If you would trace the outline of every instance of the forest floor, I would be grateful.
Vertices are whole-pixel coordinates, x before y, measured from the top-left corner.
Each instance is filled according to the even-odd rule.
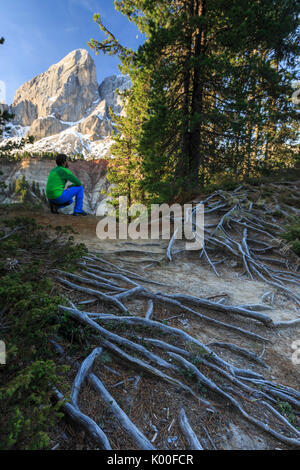
[[[300,318],[300,308],[284,294],[259,279],[250,279],[245,273],[243,267],[233,258],[218,266],[219,277],[212,270],[208,263],[192,252],[178,253],[170,263],[166,255],[168,240],[112,240],[100,241],[96,235],[96,227],[99,219],[93,216],[77,218],[71,216],[24,212],[22,216],[33,216],[40,225],[45,226],[69,226],[75,231],[75,240],[86,245],[90,253],[100,257],[126,271],[135,273],[161,285],[164,294],[186,294],[199,298],[210,299],[217,303],[221,298],[226,305],[265,305],[268,309],[267,314],[275,322],[295,320]],[[179,389],[137,370],[122,360],[115,360],[109,351],[94,367],[94,373],[99,376],[121,407],[157,449],[187,449],[187,443],[178,423],[178,413],[181,406],[185,409],[191,426],[205,448],[210,449],[285,449],[291,447],[275,439],[241,417],[232,406],[213,394],[212,403],[217,409],[217,413],[208,412],[194,397]],[[268,380],[299,390],[300,383],[299,366],[292,363],[293,343],[300,340],[300,324],[283,329],[267,328],[260,323],[229,313],[200,310],[211,318],[230,323],[247,330],[251,323],[251,331],[266,338],[267,342],[263,343],[198,319],[184,311],[169,309],[167,305],[161,305],[155,309],[152,319],[184,331],[206,345],[216,342],[231,343],[254,353],[265,361],[269,368],[255,368]],[[111,411],[88,384],[82,391],[80,397],[80,409],[98,423],[108,437],[113,449],[136,449],[136,445],[122,429]],[[53,433],[53,447],[60,449],[93,449],[97,448],[86,435],[67,424]],[[278,400],[277,408],[298,430],[300,425],[299,410],[293,412],[287,403]],[[249,360],[218,348],[217,353],[224,359],[243,369],[249,368]],[[76,306],[89,296],[61,285],[61,289]],[[144,316],[143,305],[136,299],[129,299],[126,306],[134,316]],[[102,313],[104,306],[100,299],[94,301],[88,311]],[[262,413],[260,417],[261,421],[272,426],[273,420]],[[76,369],[71,367],[68,378],[71,384],[76,374]],[[190,378],[188,373],[180,377],[182,382],[190,386]],[[155,293],[160,287],[146,284],[148,290]],[[292,286],[295,294],[300,295],[300,283]],[[215,220],[213,216],[208,216],[205,222],[210,225]],[[128,331],[116,330],[121,334],[134,333],[129,326]],[[211,398],[203,386],[203,396]],[[261,300],[268,291],[269,296]],[[256,404],[250,403],[250,410]],[[9,217],[17,215],[12,212]],[[270,267],[275,268],[270,262]]]

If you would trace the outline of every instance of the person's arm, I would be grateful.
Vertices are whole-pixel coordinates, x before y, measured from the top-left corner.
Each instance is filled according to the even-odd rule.
[[[73,174],[70,170],[65,168],[64,170],[65,172],[66,179],[72,183],[74,183],[69,187],[76,186],[82,186],[82,184],[80,180],[74,175]]]

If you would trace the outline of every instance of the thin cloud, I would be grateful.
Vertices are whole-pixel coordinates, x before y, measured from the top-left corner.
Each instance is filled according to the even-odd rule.
[[[94,0],[70,0],[71,2],[72,3],[83,8],[91,13],[96,13],[99,6]]]
[[[79,27],[67,27],[66,29],[65,27],[65,32],[68,33],[70,33],[75,32],[79,30]]]

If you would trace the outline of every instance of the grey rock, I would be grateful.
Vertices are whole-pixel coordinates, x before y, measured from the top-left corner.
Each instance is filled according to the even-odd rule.
[[[33,103],[27,99],[23,99],[25,100],[20,101],[12,106],[12,110],[14,115],[15,115],[14,122],[15,124],[25,126],[30,126],[35,119],[37,119],[38,115],[37,109],[37,105]]]
[[[115,114],[121,114],[123,106],[122,98],[117,94],[116,90],[119,89],[120,93],[132,87],[131,86],[130,76],[116,75],[112,76],[108,77],[103,81],[99,87],[100,100],[105,102],[105,108],[104,117],[110,118],[109,111],[110,106]]]
[[[88,135],[91,141],[95,141],[103,139],[108,136],[112,135],[113,128],[112,124],[110,120],[99,118],[97,115],[93,114],[88,116],[85,120],[76,126],[77,131],[85,135]]]
[[[263,450],[267,448],[266,441],[257,435],[246,432],[240,427],[233,423],[230,422],[226,440],[222,444],[225,450]]]
[[[4,111],[8,111],[10,110],[8,105],[4,103],[0,103],[0,112],[3,113]]]
[[[64,124],[59,120],[53,116],[49,116],[43,118],[43,117],[36,119],[31,125],[27,135],[34,135],[35,139],[39,140],[45,137],[57,134],[70,126]]]

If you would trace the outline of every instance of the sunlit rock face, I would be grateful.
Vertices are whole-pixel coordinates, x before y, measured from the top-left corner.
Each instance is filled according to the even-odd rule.
[[[35,119],[52,115],[58,119],[64,121],[77,121],[81,119],[86,111],[99,97],[95,64],[88,52],[83,49],[73,51],[69,54],[57,64],[53,65],[45,72],[26,83],[17,90],[13,103],[13,111],[16,115],[16,123],[26,126],[31,125]]]
[[[47,117],[42,117],[37,119],[33,121],[27,134],[34,135],[36,140],[39,140],[43,138],[48,136],[57,134],[63,130],[68,128],[68,125],[64,124],[59,120],[53,116],[49,116]]]

